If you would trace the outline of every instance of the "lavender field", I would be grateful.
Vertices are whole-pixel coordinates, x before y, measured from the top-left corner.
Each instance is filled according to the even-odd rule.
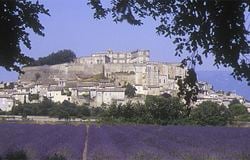
[[[111,125],[96,126],[92,125],[89,131],[88,160],[96,160],[100,159],[113,160],[119,159],[120,160],[172,160],[250,160],[250,128],[237,128],[215,127],[201,127],[179,126],[164,126],[136,125],[133,126],[129,125],[109,126]]]
[[[69,160],[155,160],[250,160],[250,128],[205,127],[177,126],[130,125],[91,125],[87,127],[84,125],[77,126],[69,125],[49,125],[27,124],[0,124],[0,155],[10,150],[25,149],[30,159],[39,159],[43,160],[46,156],[56,153],[62,154]],[[83,156],[84,148],[88,156]],[[86,139],[88,143],[85,148]]]
[[[68,159],[76,160],[80,160],[82,158],[82,154],[84,147],[84,140],[86,132],[86,127],[83,125],[78,126],[68,125],[50,125],[46,124],[42,125],[36,124],[0,124],[0,155],[4,155],[6,152],[18,150],[22,149],[25,150],[30,160],[35,160],[44,159],[48,156],[52,155],[56,153],[64,156]]]

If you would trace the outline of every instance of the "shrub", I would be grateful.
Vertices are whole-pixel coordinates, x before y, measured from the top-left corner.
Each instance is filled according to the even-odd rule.
[[[248,113],[247,108],[242,104],[231,104],[233,105],[229,105],[229,109],[233,116],[237,116],[241,115],[246,114]]]
[[[137,90],[134,86],[129,83],[124,87],[126,87],[125,91],[125,95],[130,98],[134,97],[136,93],[136,89]]]
[[[119,122],[145,123],[150,124],[169,124],[176,123],[178,119],[182,119],[184,116],[184,104],[180,102],[179,98],[174,97],[166,98],[159,96],[147,96],[145,102],[145,104],[136,103],[132,103],[130,102],[124,105],[120,104],[116,105],[117,104],[112,104],[107,110],[105,116],[105,120],[107,119],[115,121],[119,120]]]
[[[235,120],[247,122],[250,122],[250,114],[249,113],[247,114],[243,114],[236,117]]]
[[[214,102],[208,101],[204,101],[206,102],[203,102],[194,109],[192,110],[191,115],[191,119],[193,119],[197,125],[225,125],[232,120],[232,117],[229,110],[223,105],[220,105]]]
[[[78,110],[77,116],[79,117],[90,116],[91,114],[91,112],[89,108],[85,106],[80,106],[76,109]]]
[[[229,106],[232,105],[237,104],[241,104],[239,100],[235,98],[230,102]]]
[[[157,96],[147,96],[145,102],[146,109],[152,116],[156,123],[163,124],[171,123],[171,122],[181,118],[184,116],[184,104],[180,102],[180,99],[175,97],[163,98],[165,97]]]
[[[21,150],[19,151],[13,151],[6,154],[5,159],[6,160],[28,160],[28,158],[25,152],[26,151]]]
[[[63,156],[58,154],[54,154],[53,156],[46,157],[48,158],[45,160],[65,160],[67,159]]]
[[[38,100],[39,100],[39,94],[33,94],[29,93],[28,97],[29,101]]]

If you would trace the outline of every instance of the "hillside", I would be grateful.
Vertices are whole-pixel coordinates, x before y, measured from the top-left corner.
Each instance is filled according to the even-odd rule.
[[[238,94],[245,97],[246,99],[250,100],[250,86],[248,86],[246,82],[244,82],[236,80],[231,76],[229,71],[197,71],[198,75],[198,80],[203,81],[205,81],[211,83],[214,87],[215,90],[234,91]]]

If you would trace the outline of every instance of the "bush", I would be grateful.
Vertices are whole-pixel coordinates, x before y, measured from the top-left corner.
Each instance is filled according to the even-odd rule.
[[[241,104],[239,100],[235,98],[230,102],[229,106],[232,105],[237,104]]]
[[[241,115],[246,114],[248,113],[247,108],[242,104],[231,104],[233,105],[229,105],[229,109],[233,116],[237,116]]]
[[[156,123],[161,124],[168,124],[177,119],[183,118],[184,117],[185,107],[183,103],[181,103],[179,98],[173,97],[165,98],[161,96],[147,96],[145,102],[146,109],[152,116]]]
[[[191,113],[191,119],[194,120],[195,123],[199,125],[225,125],[229,122],[231,122],[232,118],[230,111],[223,105],[220,105],[214,102],[208,101],[204,102],[201,103],[201,104],[196,107],[198,108],[193,109]]]
[[[72,62],[76,57],[76,56],[74,52],[70,50],[64,49],[65,50],[60,50],[55,53],[54,52],[45,57],[41,57],[37,60],[33,60],[33,62],[29,65],[32,66],[49,65],[52,65],[59,64]]]
[[[15,115],[20,115],[24,116],[31,115],[48,116],[60,118],[60,119],[65,118],[65,119],[74,118],[76,117],[81,118],[86,116],[90,116],[90,112],[91,113],[89,108],[85,106],[78,106],[74,104],[67,101],[65,101],[61,104],[59,103],[55,103],[45,98],[43,102],[39,103],[27,104],[29,103],[23,104],[19,104],[18,106],[14,106],[12,109],[11,113]]]
[[[33,94],[29,93],[28,97],[29,101],[38,100],[39,100],[39,94]]]
[[[174,97],[166,98],[159,96],[147,96],[145,102],[145,104],[136,103],[132,103],[130,102],[124,105],[120,104],[116,105],[117,104],[112,104],[107,110],[105,116],[105,120],[109,119],[109,121],[111,120],[121,122],[143,123],[150,124],[171,124],[177,120],[178,119],[182,119],[184,116],[184,104],[180,102],[180,100],[179,99]]]
[[[67,159],[63,156],[58,154],[54,154],[53,156],[46,157],[48,158],[45,160],[65,160]]]
[[[85,106],[80,106],[76,109],[78,110],[77,117],[84,117],[92,115],[91,114],[91,112],[89,108]]]
[[[250,114],[249,113],[247,114],[243,114],[236,117],[235,120],[240,121],[246,122],[250,122]]]
[[[129,83],[124,87],[126,87],[125,91],[125,95],[130,98],[134,97],[136,93],[136,89],[137,90],[134,86]]]
[[[7,153],[4,159],[7,160],[28,160],[28,158],[26,154],[23,150],[19,150],[21,151],[15,151]]]

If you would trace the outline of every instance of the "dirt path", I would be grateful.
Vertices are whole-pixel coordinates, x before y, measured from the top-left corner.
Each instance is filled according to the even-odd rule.
[[[83,160],[87,160],[87,155],[88,143],[89,129],[89,125],[86,125],[86,136],[84,146],[83,156]]]

